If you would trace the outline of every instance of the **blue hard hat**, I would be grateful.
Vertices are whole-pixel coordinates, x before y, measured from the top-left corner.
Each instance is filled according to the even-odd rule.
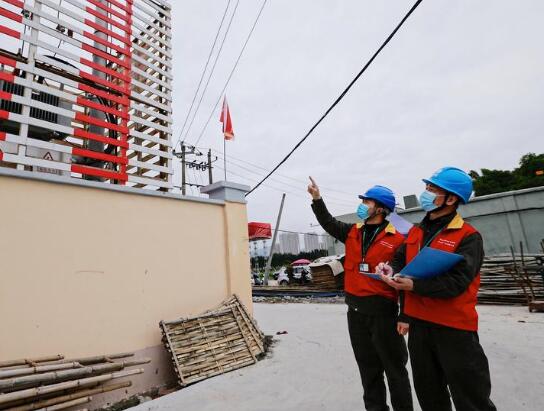
[[[388,209],[393,212],[396,204],[395,196],[392,190],[386,187],[378,185],[375,185],[369,189],[362,195],[357,196],[361,199],[369,199],[377,201],[384,205]]]
[[[469,200],[471,196],[473,188],[472,178],[464,171],[455,167],[444,167],[435,172],[429,179],[423,179],[423,182],[434,185],[458,196],[465,205]]]

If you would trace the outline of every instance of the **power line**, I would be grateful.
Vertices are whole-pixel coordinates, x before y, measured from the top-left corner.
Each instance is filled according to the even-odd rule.
[[[301,232],[286,230],[279,229],[276,231],[281,232],[297,234],[314,236],[323,237],[331,237],[330,235],[326,234],[309,233],[305,232]],[[274,230],[274,228],[271,229]]]
[[[211,112],[194,145],[198,144],[204,133],[226,89],[235,71],[245,49],[250,39],[265,6],[268,0],[264,0],[262,5],[256,18],[246,39],[237,59],[218,98]]]
[[[227,159],[227,162],[231,165],[237,167],[254,174],[261,176],[263,175],[263,173],[232,162]],[[292,184],[286,183],[282,181],[276,179],[272,179],[270,180],[284,185],[291,188],[300,189],[300,186],[296,186]],[[223,159],[223,157],[220,158]]]
[[[227,5],[225,9],[219,26],[217,31],[211,48],[206,62],[199,81],[197,88],[195,91],[191,104],[184,121],[183,125],[181,129],[177,140],[174,146],[174,150],[180,140],[193,107],[205,74],[218,38],[229,7],[232,0],[228,0]]]
[[[307,198],[305,197],[300,195],[289,191],[282,188],[275,187],[268,184],[264,186],[266,187],[280,192],[290,193],[289,194],[299,197],[303,198]],[[244,175],[233,172],[230,170],[228,170],[229,174],[231,174],[234,176],[245,179],[251,181],[257,181],[257,179],[248,177]],[[216,165],[215,168],[224,171],[224,168],[220,166]]]
[[[268,184],[262,186],[276,191],[289,194],[306,200],[308,197],[286,190],[282,188],[275,187]],[[343,206],[344,207],[353,207],[353,204],[346,202],[337,201],[333,200],[327,200],[327,203],[330,203]],[[251,181],[256,181],[256,179],[252,178],[233,172],[231,170],[227,171],[234,176],[245,179]],[[220,170],[225,170],[221,167],[217,165],[214,167]]]
[[[306,134],[293,148],[261,181],[246,194],[246,197],[254,191],[265,181],[283,164],[288,160],[291,156],[313,132],[317,127],[328,115],[345,96],[362,75],[372,63],[374,60],[389,42],[404,23],[420,4],[423,0],[417,0],[412,7],[383,43],[345,89],[326,111],[310,129]]]
[[[185,132],[184,141],[186,140],[189,132],[193,124],[200,107],[209,84],[212,77],[220,55],[228,35],[232,23],[237,10],[239,4],[239,0],[237,0],[234,10],[229,20],[229,22],[223,37],[220,47],[216,56],[206,83],[196,108],[194,112],[190,123]]]
[[[255,174],[259,176],[263,176],[263,173],[251,169],[229,161],[230,160],[226,160],[233,166],[238,167],[251,173]],[[300,190],[301,188],[300,186],[296,186],[277,179],[272,178],[271,181],[275,182],[284,186]],[[351,200],[355,203],[355,196],[352,195],[350,200],[346,199],[329,196],[325,196],[332,201],[336,200],[340,202],[346,202],[346,203]],[[307,182],[304,182],[305,187],[306,186]]]
[[[235,160],[240,162],[262,170],[268,173],[270,170],[266,168],[235,157],[229,155],[226,161],[231,163],[229,164],[243,168],[231,160]],[[277,173],[275,177],[281,177],[297,182],[307,185],[309,181],[294,178],[286,175]],[[321,188],[338,193],[343,194],[352,198],[354,197],[354,194],[339,190],[330,188],[320,185]],[[216,156],[223,159],[223,153],[217,150],[212,148],[213,151],[217,153]]]

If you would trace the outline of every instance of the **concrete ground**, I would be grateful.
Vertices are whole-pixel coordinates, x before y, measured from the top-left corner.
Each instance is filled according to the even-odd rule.
[[[165,411],[169,410],[206,411],[266,411],[270,410],[295,411],[312,411],[323,410],[332,411],[363,410],[360,380],[349,342],[345,317],[346,307],[341,304],[293,304],[255,304],[255,316],[261,328],[277,340],[271,356],[254,365],[198,383],[176,392],[132,408],[131,411]],[[489,358],[493,383],[492,398],[500,411],[543,410],[544,390],[544,314],[529,314],[526,308],[516,307],[480,306],[479,310],[480,316],[480,339]],[[276,336],[276,331],[287,331],[288,334]],[[416,410],[420,410],[415,399]]]

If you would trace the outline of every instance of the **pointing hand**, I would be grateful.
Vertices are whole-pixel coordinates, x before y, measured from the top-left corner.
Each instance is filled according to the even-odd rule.
[[[308,188],[307,190],[314,200],[317,200],[321,198],[320,192],[319,188],[311,176],[309,178],[311,182],[308,186]]]

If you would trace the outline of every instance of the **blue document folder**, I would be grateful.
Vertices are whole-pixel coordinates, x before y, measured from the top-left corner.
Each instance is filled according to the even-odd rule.
[[[424,247],[409,264],[404,267],[399,274],[406,277],[421,279],[425,279],[438,276],[448,271],[465,258],[461,255],[431,248],[429,247]]]
[[[382,280],[379,274],[372,273],[366,272],[360,272],[360,274],[364,275],[377,280]]]

